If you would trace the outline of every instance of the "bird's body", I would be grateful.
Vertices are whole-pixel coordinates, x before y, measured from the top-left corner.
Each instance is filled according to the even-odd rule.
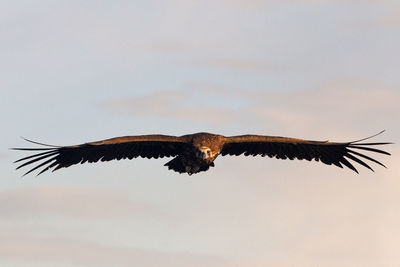
[[[48,146],[44,148],[14,148],[18,150],[39,151],[41,152],[15,161],[20,162],[26,161],[16,169],[43,160],[40,164],[29,170],[27,174],[43,166],[39,174],[53,168],[53,171],[58,169],[80,163],[126,159],[132,159],[137,157],[150,158],[175,157],[164,165],[170,169],[180,173],[192,174],[205,171],[214,166],[214,160],[220,155],[230,155],[237,156],[242,154],[256,156],[256,155],[274,157],[280,159],[305,159],[309,161],[314,160],[330,165],[335,165],[342,168],[343,164],[357,173],[357,169],[346,159],[350,159],[372,170],[361,158],[371,161],[383,166],[380,162],[364,154],[355,151],[355,149],[389,155],[389,153],[370,146],[390,144],[391,143],[360,143],[368,138],[351,142],[312,141],[300,139],[274,136],[248,135],[226,137],[226,136],[202,132],[182,136],[154,135],[128,136],[114,138],[71,146]],[[43,145],[37,142],[29,141],[33,143]]]
[[[195,133],[197,134],[186,135],[182,137],[188,145],[184,146],[182,154],[170,161],[165,164],[168,168],[181,173],[188,173],[189,175],[203,171],[207,171],[209,168],[214,166],[214,161],[219,154],[222,148],[223,144],[226,139],[224,136],[207,133]]]

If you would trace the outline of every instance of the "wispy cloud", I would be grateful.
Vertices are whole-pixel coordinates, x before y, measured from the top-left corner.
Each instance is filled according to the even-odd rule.
[[[87,219],[114,218],[121,218],[136,215],[154,217],[163,216],[162,212],[148,205],[133,202],[130,198],[120,193],[115,193],[108,191],[103,191],[96,189],[81,187],[55,186],[42,186],[38,187],[27,187],[19,189],[6,190],[0,192],[0,217],[4,220],[46,216],[46,215]]]
[[[195,83],[188,85],[185,90],[155,92],[135,98],[119,99],[108,101],[103,106],[130,116],[142,116],[173,119],[187,121],[199,121],[210,124],[246,123],[250,127],[255,127],[261,130],[286,129],[286,132],[307,133],[311,130],[342,135],[337,128],[346,128],[350,130],[358,128],[362,125],[370,131],[378,131],[392,126],[398,107],[397,101],[400,97],[400,90],[380,83],[366,80],[339,79],[327,82],[309,90],[294,91],[265,91],[261,89],[249,90],[240,89],[236,90],[215,84],[205,83]],[[216,99],[229,99],[230,105],[224,105],[223,101],[213,101]]]
[[[339,80],[329,82],[325,83],[316,88],[310,90],[293,92],[282,92],[264,93],[260,94],[251,112],[254,116],[258,116],[259,120],[277,124],[291,132],[306,132],[311,129],[325,133],[335,133],[341,135],[339,128],[351,130],[357,128],[363,127],[369,130],[378,131],[387,127],[393,128],[395,119],[395,115],[399,110],[396,100],[400,98],[400,91],[396,88],[371,81]]]
[[[200,254],[185,252],[161,252],[125,247],[116,247],[80,240],[51,239],[28,237],[15,237],[11,235],[1,236],[0,245],[0,257],[4,260],[14,261],[18,262],[25,261],[29,262],[33,261],[48,264],[66,263],[72,266],[140,266],[146,267],[171,266],[227,266],[227,261],[215,256],[204,254]]]
[[[238,72],[275,72],[284,70],[288,70],[288,68],[277,64],[264,62],[259,60],[242,59],[228,58],[214,58],[207,61],[194,62],[198,67],[203,65],[206,67],[218,68]]]
[[[184,121],[194,121],[212,125],[219,124],[225,124],[236,120],[238,116],[232,116],[232,113],[238,114],[238,110],[235,107],[225,106],[221,108],[220,103],[213,98],[221,99],[221,97],[229,98],[229,95],[224,95],[209,92],[206,94],[200,90],[192,90],[160,91],[133,98],[127,98],[111,100],[102,104],[102,106],[115,111],[120,114],[124,114],[135,117],[152,117],[172,119]]]
[[[396,27],[399,27],[400,25],[400,20],[398,12],[392,12],[384,16],[383,15],[380,19],[380,22],[384,25]]]

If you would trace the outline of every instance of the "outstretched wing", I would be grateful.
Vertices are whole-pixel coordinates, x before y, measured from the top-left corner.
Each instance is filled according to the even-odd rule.
[[[364,160],[368,160],[385,167],[382,163],[360,152],[366,151],[389,155],[391,154],[382,150],[371,147],[372,146],[391,144],[386,142],[382,143],[363,143],[361,142],[377,135],[356,141],[343,143],[323,141],[312,141],[292,138],[271,136],[247,135],[239,136],[227,137],[226,141],[221,151],[221,155],[240,155],[244,153],[245,156],[256,156],[257,155],[273,157],[280,159],[295,159],[311,161],[313,159],[329,165],[335,165],[341,168],[345,166],[358,173],[357,169],[349,162],[349,159],[373,171],[373,169]]]
[[[172,136],[160,135],[143,135],[141,136],[132,136],[120,137],[94,142],[71,146],[55,146],[45,145],[45,148],[12,148],[18,150],[40,152],[20,159],[16,161],[23,163],[16,168],[18,169],[36,163],[38,164],[23,175],[25,175],[39,168],[43,167],[38,175],[54,167],[53,171],[65,167],[80,163],[103,161],[126,159],[130,159],[138,157],[149,158],[154,158],[175,156],[181,153],[186,143],[184,138]],[[43,145],[43,144],[27,140],[32,143]]]

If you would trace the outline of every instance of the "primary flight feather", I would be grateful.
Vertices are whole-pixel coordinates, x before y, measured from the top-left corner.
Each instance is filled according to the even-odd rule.
[[[45,146],[40,148],[12,148],[16,150],[32,151],[37,153],[15,161],[21,164],[17,169],[33,164],[37,164],[23,175],[26,175],[40,168],[38,175],[48,170],[56,170],[80,163],[126,159],[132,159],[137,157],[152,158],[175,157],[164,165],[168,168],[180,173],[192,174],[205,171],[214,166],[214,160],[220,155],[224,156],[228,155],[237,156],[243,154],[247,156],[267,156],[271,158],[285,159],[314,160],[329,165],[334,165],[341,168],[344,166],[358,173],[353,164],[355,162],[369,169],[373,170],[366,162],[370,161],[385,167],[380,161],[362,153],[366,151],[381,154],[390,155],[390,153],[373,147],[392,143],[385,142],[369,143],[362,142],[372,137],[350,142],[340,142],[314,141],[292,138],[273,136],[247,135],[227,137],[222,135],[207,133],[197,133],[182,136],[154,135],[148,135],[119,137],[93,142],[70,146],[51,146],[27,140],[32,143]]]

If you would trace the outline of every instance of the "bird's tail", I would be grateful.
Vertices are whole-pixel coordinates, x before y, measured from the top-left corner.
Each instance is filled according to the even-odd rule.
[[[182,157],[178,156],[173,159],[165,164],[164,165],[164,166],[168,166],[168,169],[173,170],[180,173],[187,173],[190,175],[194,174],[199,172],[206,171],[211,167],[215,166],[213,162],[212,161],[209,165],[193,166],[191,164],[185,163]]]

